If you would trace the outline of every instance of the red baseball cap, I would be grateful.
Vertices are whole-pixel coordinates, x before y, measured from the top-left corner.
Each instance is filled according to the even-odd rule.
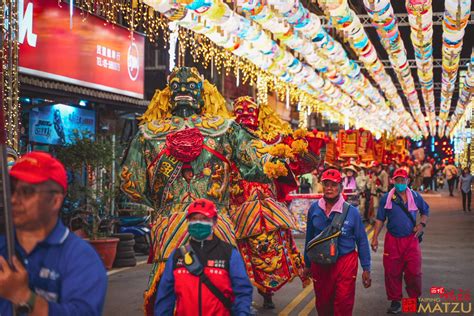
[[[67,174],[65,168],[61,162],[46,152],[33,151],[19,158],[10,170],[10,175],[15,178],[21,181],[32,184],[38,184],[50,180],[59,184],[64,190],[65,193],[67,189]]]
[[[398,168],[394,173],[392,179],[394,179],[398,177],[407,178],[408,178],[408,174],[406,170],[402,168]]]
[[[380,163],[377,161],[372,161],[370,165],[371,169],[372,167],[376,167],[380,166]]]
[[[328,180],[333,182],[340,183],[342,182],[342,178],[341,174],[338,170],[334,169],[329,169],[325,171],[324,171],[322,175],[321,180],[322,181]]]
[[[187,213],[186,218],[189,218],[190,215],[198,213],[203,215],[209,218],[212,218],[217,217],[217,212],[215,204],[212,201],[202,198],[198,199],[197,199],[191,203],[188,209]]]

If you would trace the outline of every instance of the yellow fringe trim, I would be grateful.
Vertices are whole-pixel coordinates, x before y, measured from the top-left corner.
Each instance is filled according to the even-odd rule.
[[[147,311],[151,303],[151,309],[153,312],[153,309],[155,301],[158,283],[164,271],[166,263],[164,262],[160,262],[153,278],[153,280],[148,290],[144,292],[144,316],[148,316]]]

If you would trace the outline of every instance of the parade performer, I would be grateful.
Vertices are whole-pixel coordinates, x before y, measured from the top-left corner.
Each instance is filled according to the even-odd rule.
[[[272,298],[273,293],[295,277],[299,276],[304,284],[307,279],[303,277],[304,263],[301,255],[297,248],[292,235],[292,229],[298,229],[295,219],[285,204],[278,201],[278,197],[283,201],[288,192],[297,188],[295,179],[291,176],[272,183],[262,183],[254,180],[250,181],[242,179],[238,176],[233,177],[235,183],[231,201],[233,207],[231,211],[231,218],[234,223],[238,247],[246,264],[247,272],[253,282],[264,299],[263,307],[267,309],[275,308]],[[296,163],[289,163],[295,166],[293,169],[298,175],[304,165],[302,151],[298,149],[298,142],[290,136],[292,131],[288,123],[282,121],[272,109],[266,104],[257,105],[250,96],[238,97],[234,102],[234,110],[235,120],[248,130],[252,134],[273,146],[263,148],[260,152],[269,152],[273,155],[290,158]],[[308,142],[313,146],[307,152],[311,156],[312,168],[310,163],[305,164],[308,171],[317,167],[320,160],[319,149],[324,145],[324,141],[314,138]],[[293,147],[288,146],[290,138]],[[307,149],[308,143],[305,139]]]
[[[343,184],[343,193],[345,194],[347,202],[355,206],[359,206],[359,194],[357,186],[357,182],[356,180],[358,172],[353,165],[348,165],[342,168],[345,175],[342,182]]]
[[[379,206],[379,202],[382,196],[388,191],[389,187],[389,177],[387,172],[385,171],[380,163],[374,160],[371,164],[371,168],[372,174],[371,172],[369,183],[370,181],[371,192],[373,204],[373,211],[369,212],[367,217],[371,224],[374,220],[377,210]]]
[[[217,210],[213,202],[206,199],[197,199],[188,207],[187,218],[190,240],[186,245],[175,250],[166,264],[165,270],[161,279],[155,304],[155,315],[166,316],[179,315],[185,316],[194,315],[211,316],[220,315],[224,316],[237,315],[245,316],[250,314],[251,309],[253,288],[251,284],[242,259],[238,251],[231,245],[217,238],[213,233],[217,218]],[[203,274],[198,274],[201,269]]]
[[[155,209],[156,220],[153,229],[153,267],[145,297],[145,314],[152,314],[154,299],[158,283],[171,252],[188,241],[186,218],[187,207],[197,198],[205,198],[211,200],[218,209],[219,214],[214,233],[220,240],[236,245],[232,224],[227,214],[229,205],[229,186],[231,163],[236,167],[243,178],[263,182],[271,182],[271,177],[277,177],[288,173],[284,163],[268,154],[257,157],[257,144],[261,142],[246,131],[232,120],[226,108],[224,99],[213,85],[202,79],[196,68],[182,67],[174,70],[168,78],[168,85],[164,90],[156,92],[146,112],[141,118],[140,128],[136,136],[132,141],[124,161],[121,174],[122,182],[121,189],[133,202],[144,204]],[[277,168],[270,167],[266,175],[264,168],[268,162]]]

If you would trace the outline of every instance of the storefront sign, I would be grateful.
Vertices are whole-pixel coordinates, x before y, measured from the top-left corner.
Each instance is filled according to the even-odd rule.
[[[56,105],[34,108],[30,110],[29,121],[29,135],[30,141],[46,144],[59,145],[63,145],[71,143],[75,133],[88,133],[91,135],[95,135],[95,111],[78,108],[62,104],[54,104]]]
[[[99,18],[71,7],[65,2],[58,5],[58,0],[19,0],[19,10],[20,72],[41,77],[139,98],[143,98],[144,92],[144,37],[117,26],[112,25]]]

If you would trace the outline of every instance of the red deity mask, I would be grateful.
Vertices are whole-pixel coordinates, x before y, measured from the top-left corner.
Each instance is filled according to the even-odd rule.
[[[259,110],[258,105],[254,102],[252,98],[247,96],[237,98],[234,102],[234,114],[236,117],[236,122],[252,130],[257,130],[259,125],[258,118],[259,114]]]

